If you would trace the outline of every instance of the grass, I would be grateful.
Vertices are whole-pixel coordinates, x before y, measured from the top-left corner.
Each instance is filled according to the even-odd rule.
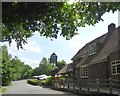
[[[0,93],[4,92],[6,89],[7,88],[4,88],[0,87]]]

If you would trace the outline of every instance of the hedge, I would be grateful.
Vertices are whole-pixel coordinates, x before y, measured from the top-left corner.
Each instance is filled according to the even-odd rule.
[[[39,83],[39,81],[35,79],[29,79],[28,78],[27,83],[33,85],[38,85]]]

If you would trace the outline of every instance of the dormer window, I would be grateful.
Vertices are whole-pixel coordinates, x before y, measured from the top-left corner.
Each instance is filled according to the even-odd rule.
[[[96,43],[92,44],[89,46],[89,55],[92,55],[96,53]]]

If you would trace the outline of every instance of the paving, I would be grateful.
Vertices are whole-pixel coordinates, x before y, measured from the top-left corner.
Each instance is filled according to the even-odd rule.
[[[7,87],[7,90],[1,94],[64,94],[61,96],[72,95],[73,96],[72,93],[66,92],[55,90],[48,88],[44,88],[40,86],[34,86],[26,83],[26,80],[19,80],[21,81],[16,81],[12,82],[12,85]],[[78,95],[73,95],[76,96]]]

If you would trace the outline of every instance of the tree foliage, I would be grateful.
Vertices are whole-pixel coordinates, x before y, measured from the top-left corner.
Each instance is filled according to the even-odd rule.
[[[13,64],[13,68],[14,68],[12,72],[13,72],[13,80],[15,80],[26,79],[30,77],[32,73],[32,69],[29,65],[25,65],[24,62],[23,62],[19,59],[16,57],[12,59],[11,62]]]
[[[64,65],[65,67],[66,62],[64,60],[60,61],[57,62],[57,66],[54,66],[50,63],[49,62],[47,59],[48,58],[43,57],[41,61],[40,62],[39,67],[37,67],[34,69],[33,70],[33,75],[32,73],[33,76],[38,75],[46,74],[47,75],[53,75],[54,73],[54,75],[59,71],[61,70]]]
[[[67,63],[63,60],[62,61],[58,61],[57,64],[56,68],[53,70],[52,69],[53,75],[54,75],[60,71]]]
[[[103,20],[101,17],[103,14],[110,11],[115,12],[116,10],[120,10],[120,2],[81,2],[70,4],[64,2],[21,2],[3,2],[2,5],[2,36],[3,34],[2,40],[3,42],[7,41],[10,43],[11,43],[13,39],[17,42],[17,46],[19,50],[19,47],[23,48],[22,45],[23,44],[27,43],[27,39],[32,36],[32,34],[36,31],[37,31],[41,34],[39,35],[42,36],[53,38],[57,38],[58,34],[59,32],[59,34],[67,39],[71,39],[74,35],[78,34],[77,26],[78,27],[84,27],[87,25],[93,25],[97,23],[101,20]]]
[[[12,74],[11,76],[12,70],[11,72],[12,68],[12,64],[10,62],[11,56],[8,54],[7,47],[5,46],[1,47],[0,49],[2,53],[2,61],[0,65],[2,70],[1,74],[2,72],[2,83],[3,85],[7,85],[10,84],[10,83],[12,79]]]
[[[51,65],[47,59],[48,58],[43,57],[41,61],[40,62],[39,67],[36,67],[33,71],[33,76],[38,75],[46,74],[47,75],[51,75],[51,71],[52,71],[54,67]]]
[[[2,85],[9,85],[13,79],[14,80],[26,79],[30,77],[32,73],[32,69],[29,65],[25,65],[24,62],[23,63],[20,59],[16,58],[18,57],[12,58],[12,56],[8,54],[8,51],[6,46],[2,46],[0,49],[2,53],[2,57],[1,61],[2,61],[0,64],[0,65],[2,69],[1,74],[2,72]]]

